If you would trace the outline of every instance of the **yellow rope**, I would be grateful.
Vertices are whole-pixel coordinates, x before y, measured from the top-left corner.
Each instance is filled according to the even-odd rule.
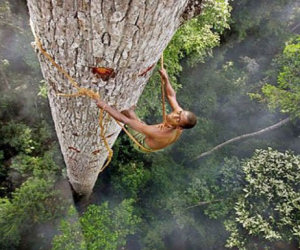
[[[80,89],[79,85],[64,69],[56,63],[52,57],[48,54],[44,48],[43,48],[41,43],[37,36],[35,36],[35,38],[36,44],[44,56],[58,69],[58,71],[62,73],[71,83],[76,89]]]
[[[165,98],[164,83],[162,75],[161,78],[161,91],[162,105],[162,109],[163,115],[162,113],[163,119],[163,124],[167,123],[166,122],[166,115],[165,102]],[[163,55],[162,53],[161,60],[161,70],[165,69],[164,68],[164,60]]]
[[[68,94],[60,93],[56,93],[60,96],[66,97],[87,96],[91,98],[92,99],[96,100],[100,99],[100,95],[92,90],[80,87],[78,83],[60,66],[59,66],[43,47],[40,41],[37,36],[35,36],[36,44],[43,55],[57,68],[59,72],[63,74],[78,91],[76,93]],[[112,159],[113,153],[106,139],[104,131],[103,118],[103,109],[100,109],[99,120],[100,131],[100,135],[103,141],[108,152],[108,159],[105,165],[102,169],[102,171],[106,168]],[[114,118],[114,119],[117,123],[129,137],[132,140],[144,151],[147,152],[153,152],[158,151],[153,149],[148,149],[146,148],[138,142],[130,132],[118,121]]]
[[[99,118],[100,134],[100,135],[104,141],[105,147],[107,148],[108,152],[108,159],[106,163],[102,169],[102,171],[108,166],[112,158],[113,154],[113,150],[110,148],[108,143],[105,137],[105,134],[103,122],[103,113],[104,113],[103,109],[100,109]]]

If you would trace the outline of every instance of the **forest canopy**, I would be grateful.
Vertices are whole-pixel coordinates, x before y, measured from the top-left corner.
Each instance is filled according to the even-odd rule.
[[[99,177],[89,204],[84,210],[75,203],[66,178],[66,171],[59,148],[47,100],[47,86],[42,77],[37,59],[30,44],[33,40],[29,27],[26,1],[0,3],[0,92],[0,249],[121,249],[222,249],[227,248],[250,249],[295,249],[299,247],[300,204],[299,171],[300,161],[299,92],[299,34],[300,4],[292,0],[276,1],[269,0],[215,1],[205,1],[201,15],[182,26],[164,52],[166,66],[180,103],[197,114],[199,121],[197,126],[188,132],[174,145],[164,151],[152,154],[143,154],[133,149],[127,137],[122,133],[114,146],[114,157],[110,165]],[[138,115],[150,124],[161,119],[159,76],[156,69],[138,103]],[[200,154],[231,138],[267,127],[290,116],[293,121],[269,133],[231,144],[200,160],[195,160]]]

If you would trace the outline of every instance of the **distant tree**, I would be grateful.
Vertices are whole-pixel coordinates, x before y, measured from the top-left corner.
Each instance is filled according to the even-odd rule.
[[[28,154],[32,153],[34,151],[36,142],[33,140],[33,136],[32,129],[28,126],[23,123],[17,123],[13,121],[12,122],[4,123],[0,122],[1,125],[0,130],[0,135],[2,139],[0,143],[0,146],[4,146],[16,152],[18,152]],[[6,151],[10,151],[7,148]]]
[[[203,211],[209,218],[214,219],[225,218],[229,214],[236,199],[241,193],[243,185],[243,178],[244,176],[241,167],[241,162],[235,157],[230,159],[226,158],[218,175],[210,179],[208,178],[194,177],[183,192],[175,192],[171,194],[167,201],[167,209],[169,209],[174,216],[174,220],[178,220],[179,224],[184,225],[184,224],[188,225],[190,220],[195,216],[195,212]]]
[[[282,13],[288,9],[290,10],[299,8],[297,3],[293,0],[280,0],[276,1],[270,0],[262,0],[258,2],[251,0],[244,0],[242,1],[232,1],[233,8],[234,10],[233,14],[235,17],[233,26],[237,33],[238,37],[237,37],[240,41],[249,38],[249,35],[254,36],[276,38],[270,40],[269,46],[272,50],[272,45],[282,39],[285,39],[285,36],[292,30],[296,27],[299,21],[299,15],[287,15]],[[274,16],[279,17],[274,19]],[[268,48],[262,48],[265,49],[270,49]]]
[[[282,54],[277,61],[278,66],[279,70],[277,78],[277,85],[266,84],[262,89],[263,94],[270,108],[273,109],[279,108],[282,113],[286,113],[295,118],[300,118],[300,69],[300,34],[289,41],[288,42],[285,47]]]
[[[235,206],[235,217],[225,222],[226,228],[231,234],[227,242],[227,247],[237,247],[240,249],[248,249],[259,246],[271,246],[271,243],[281,241],[290,243],[294,241],[300,242],[300,191],[299,187],[300,179],[300,156],[288,152],[282,153],[270,148],[267,150],[257,150],[252,158],[243,163],[243,167],[246,183],[242,194],[239,198]]]
[[[58,250],[59,249],[98,249],[109,250],[118,249],[126,245],[126,237],[135,232],[137,224],[140,222],[140,218],[134,214],[133,207],[134,199],[127,199],[129,200],[124,200],[116,207],[112,209],[109,207],[107,202],[102,203],[100,206],[96,205],[90,205],[85,213],[80,217],[79,221],[73,221],[63,220],[60,228],[61,234],[56,236],[53,240],[53,248]],[[74,235],[81,236],[81,231],[83,236],[79,241],[77,237],[74,242]],[[70,210],[71,216],[74,216],[74,211]]]
[[[44,223],[48,223],[64,215],[67,199],[61,199],[61,194],[56,188],[55,184],[58,176],[61,175],[61,169],[54,160],[58,153],[49,140],[51,137],[45,123],[35,123],[37,127],[33,128],[23,123],[14,121],[8,122],[1,122],[0,133],[0,165],[1,188],[0,209],[0,249],[13,249],[19,247],[19,243],[30,235],[28,231],[32,232],[32,229]]]
[[[12,193],[12,198],[0,198],[0,249],[8,249],[17,247],[23,235],[34,225],[57,218],[62,215],[64,208],[64,202],[60,199],[59,194],[54,188],[54,181],[50,179],[47,181],[36,177],[32,177],[22,184],[22,186]]]
[[[140,191],[142,191],[145,187],[147,183],[150,179],[150,172],[144,167],[142,162],[138,163],[133,162],[125,165],[124,164],[118,168],[118,174],[113,176],[112,179],[112,185],[114,189],[115,192],[123,197],[128,198],[132,198],[136,199]]]
[[[61,220],[60,225],[58,229],[59,230],[61,234],[60,235],[56,235],[53,239],[52,245],[54,250],[60,250],[64,249],[73,250],[86,250],[87,246],[84,238],[82,233],[81,226],[78,216],[78,214],[74,206],[70,206],[66,219]]]

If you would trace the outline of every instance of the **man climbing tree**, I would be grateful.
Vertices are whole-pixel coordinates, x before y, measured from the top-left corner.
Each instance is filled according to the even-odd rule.
[[[173,111],[170,114],[166,115],[165,119],[162,124],[148,125],[140,121],[137,117],[134,111],[133,107],[127,110],[120,112],[108,105],[103,101],[99,99],[97,101],[97,106],[110,114],[114,118],[119,121],[129,126],[130,129],[134,137],[142,147],[140,148],[144,151],[150,152],[164,148],[173,143],[178,139],[181,134],[183,129],[186,129],[194,127],[197,121],[196,115],[191,112],[183,110],[179,105],[176,98],[176,94],[170,83],[167,73],[163,68],[160,73],[166,93],[166,96]]]
[[[77,87],[89,89],[99,94],[102,100],[120,110],[128,109],[137,102],[152,72],[153,66],[157,61],[178,28],[186,21],[200,14],[202,1],[184,0],[157,0],[151,1],[129,0],[119,0],[113,1],[101,0],[89,1],[85,0],[75,1],[49,1],[27,0],[30,15],[31,25],[36,41],[40,41],[41,46],[35,43],[39,57],[43,75],[48,83],[48,97],[57,135],[66,165],[68,178],[75,192],[80,195],[89,196],[97,179],[98,174],[104,169],[103,165],[110,151],[106,148],[112,146],[121,130],[113,119],[104,117],[104,135],[108,143],[103,142],[97,120],[97,110],[91,103],[91,99],[86,97],[66,98],[59,96],[58,93],[74,93],[75,87],[70,82],[71,78],[78,83]],[[64,70],[60,70],[51,62],[50,57],[54,60],[57,65]],[[41,48],[51,56],[46,57]]]

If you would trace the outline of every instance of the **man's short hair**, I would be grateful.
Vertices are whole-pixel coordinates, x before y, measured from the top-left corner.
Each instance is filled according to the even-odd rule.
[[[188,129],[193,128],[195,126],[197,122],[197,118],[195,114],[189,111],[184,111],[187,119],[187,122],[180,126],[183,127],[181,128]]]

